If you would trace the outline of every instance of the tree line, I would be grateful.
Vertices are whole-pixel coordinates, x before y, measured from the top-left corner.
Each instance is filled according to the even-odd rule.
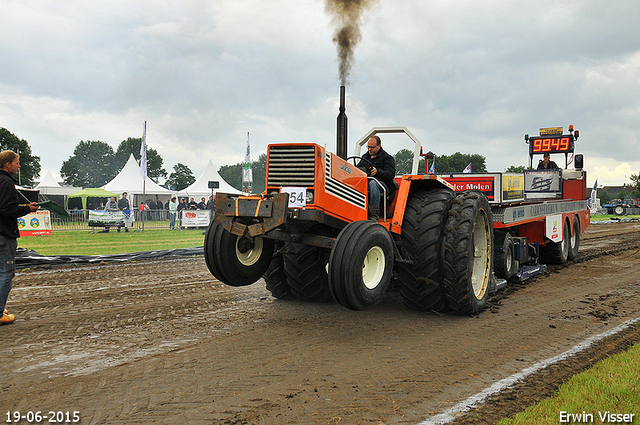
[[[78,187],[99,187],[111,181],[124,166],[132,153],[139,164],[142,138],[128,138],[121,142],[115,150],[104,141],[80,141],[76,146],[71,156],[61,165],[60,174],[65,184]],[[33,154],[27,141],[19,138],[5,128],[0,127],[0,150],[13,150],[20,154],[20,167],[19,184],[25,187],[32,187],[41,172],[40,157]],[[182,190],[195,182],[196,178],[188,166],[181,163],[176,164],[170,174],[163,168],[164,160],[154,148],[147,148],[147,176],[157,184],[160,178],[165,178],[164,187],[176,191]],[[436,173],[460,173],[469,165],[472,172],[486,172],[486,158],[478,154],[465,154],[457,152],[450,155],[436,155],[433,161],[429,163],[429,167],[434,166]],[[267,166],[267,154],[261,154],[256,161],[251,162],[253,180],[252,193],[262,193],[265,189]],[[233,165],[224,165],[219,168],[218,172],[225,181],[238,190],[242,190],[242,179],[244,163],[240,162]],[[402,149],[394,155],[397,174],[410,174],[413,162],[413,150]],[[640,175],[631,175],[632,184],[626,196],[636,198],[640,197]],[[504,172],[522,173],[526,166],[510,166]],[[418,174],[425,173],[425,159],[421,158],[418,168]]]

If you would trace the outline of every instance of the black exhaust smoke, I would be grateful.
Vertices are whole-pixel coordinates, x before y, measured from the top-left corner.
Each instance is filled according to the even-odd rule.
[[[348,120],[347,116],[345,112],[345,86],[341,84],[340,89],[340,100],[339,113],[337,119],[337,145],[336,154],[341,158],[347,160],[347,124]]]
[[[361,38],[360,24],[363,12],[377,0],[325,0],[325,10],[331,16],[333,24],[336,28],[333,39],[336,44],[338,54],[339,66],[339,77],[341,82],[340,93],[340,111],[337,120],[337,149],[336,154],[343,159],[347,159],[347,117],[345,111],[345,88],[354,60],[354,50]]]

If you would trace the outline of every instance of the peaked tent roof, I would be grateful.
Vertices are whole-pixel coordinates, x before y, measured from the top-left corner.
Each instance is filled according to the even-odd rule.
[[[52,173],[49,169],[43,178],[34,188],[34,190],[39,190],[41,194],[46,195],[60,195],[62,196],[69,195],[82,189],[80,187],[62,186],[57,182]]]
[[[38,184],[34,189],[41,189],[45,187],[50,187],[61,188],[60,184],[56,181],[51,172],[51,170],[48,170],[44,177]]]
[[[147,177],[144,181],[140,173],[140,168],[132,153],[125,165],[116,177],[101,187],[103,189],[114,192],[119,193],[127,192],[132,195],[139,195],[143,194],[143,181],[144,183],[144,193],[150,195],[168,195],[174,192],[160,186]]]
[[[210,160],[205,170],[193,184],[186,188],[178,192],[178,196],[187,196],[197,198],[210,196],[212,193],[212,189],[208,187],[208,181],[219,181],[219,189],[213,189],[214,194],[218,192],[234,194],[241,194],[242,192],[234,188],[223,179],[216,170],[212,161]]]

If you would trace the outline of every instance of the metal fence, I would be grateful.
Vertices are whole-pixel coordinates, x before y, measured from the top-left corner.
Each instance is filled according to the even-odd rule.
[[[68,211],[70,218],[62,218],[51,212],[51,220],[52,230],[91,230],[95,227],[89,225],[89,210],[72,209]],[[158,210],[132,211],[134,218],[133,228],[159,228],[169,228],[170,218],[170,214],[167,209]],[[179,212],[176,219],[175,227],[181,227],[181,212]]]

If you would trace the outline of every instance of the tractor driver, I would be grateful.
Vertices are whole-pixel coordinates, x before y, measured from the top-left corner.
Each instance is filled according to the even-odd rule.
[[[368,177],[374,177],[384,186],[389,197],[394,193],[396,186],[394,180],[396,170],[394,157],[382,149],[380,136],[374,135],[367,141],[367,152],[362,155],[362,159],[356,166],[366,172]],[[368,183],[370,218],[374,220],[378,219],[380,215],[380,208],[382,193],[380,186],[372,178]]]

